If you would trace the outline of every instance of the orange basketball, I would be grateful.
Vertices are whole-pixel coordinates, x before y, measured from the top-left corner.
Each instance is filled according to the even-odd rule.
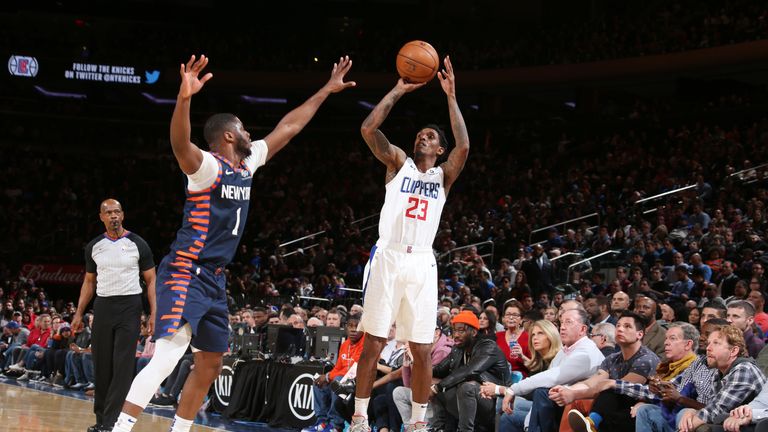
[[[430,81],[436,74],[439,67],[439,58],[435,49],[429,43],[422,41],[416,40],[407,43],[399,50],[396,61],[396,67],[399,74],[404,80],[413,83],[420,83]]]

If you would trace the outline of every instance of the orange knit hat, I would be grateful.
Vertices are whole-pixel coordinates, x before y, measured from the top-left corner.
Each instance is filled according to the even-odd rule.
[[[476,329],[479,329],[479,322],[478,318],[475,314],[468,310],[464,310],[458,314],[451,320],[452,324],[463,323]]]

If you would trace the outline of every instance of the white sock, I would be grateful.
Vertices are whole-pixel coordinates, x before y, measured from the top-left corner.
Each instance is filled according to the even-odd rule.
[[[187,420],[182,418],[175,414],[174,420],[168,432],[189,432],[192,424],[193,424],[193,420]]]
[[[362,416],[366,418],[368,417],[367,414],[370,398],[361,398],[355,397],[355,411],[354,415],[358,416]]]
[[[131,432],[133,427],[137,420],[136,418],[129,415],[123,412],[121,412],[116,422],[113,427],[113,432]]]
[[[413,401],[412,402],[412,412],[410,424],[414,424],[417,422],[423,422],[425,421],[428,404],[423,404]]]

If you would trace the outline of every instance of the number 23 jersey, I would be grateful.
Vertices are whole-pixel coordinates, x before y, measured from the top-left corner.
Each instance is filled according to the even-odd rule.
[[[444,173],[441,167],[434,167],[424,172],[420,172],[411,158],[407,158],[395,177],[385,185],[386,192],[384,204],[380,213],[379,228],[379,246],[385,247],[388,243],[427,248],[431,248],[439,226],[440,220],[446,197],[443,185],[444,179]]]

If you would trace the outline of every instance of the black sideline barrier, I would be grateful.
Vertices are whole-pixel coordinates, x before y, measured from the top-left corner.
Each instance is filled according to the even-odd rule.
[[[226,359],[222,373],[213,386],[211,409],[233,420],[242,420],[266,423],[275,428],[302,428],[313,425],[315,421],[312,387],[314,375],[323,373],[322,363],[301,363],[293,365],[264,360],[236,361],[232,359]]]

